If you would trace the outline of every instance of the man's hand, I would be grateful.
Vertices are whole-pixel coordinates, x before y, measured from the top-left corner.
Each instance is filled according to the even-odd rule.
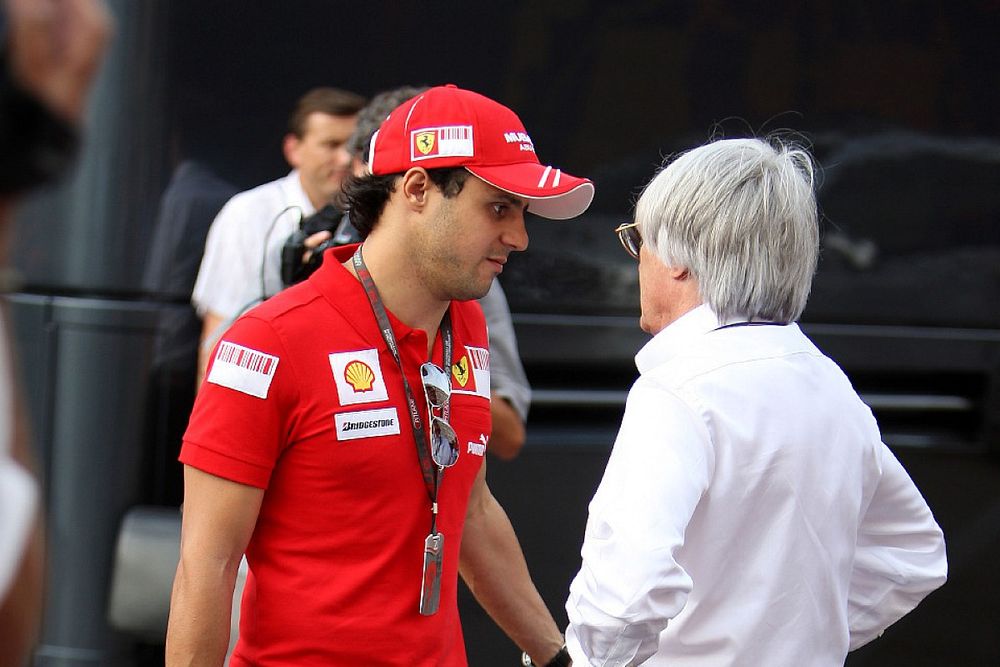
[[[102,0],[5,0],[8,20],[8,50],[11,73],[20,86],[34,95],[54,112],[74,124],[80,124],[87,95],[112,31],[112,20]]]
[[[311,235],[305,239],[303,243],[306,249],[303,255],[302,260],[303,264],[308,263],[312,255],[313,250],[326,241],[332,238],[332,232],[324,230]]]

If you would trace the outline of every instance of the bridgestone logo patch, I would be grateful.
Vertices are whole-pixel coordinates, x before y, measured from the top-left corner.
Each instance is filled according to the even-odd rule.
[[[344,413],[334,415],[338,441],[400,434],[399,423],[396,407]]]
[[[346,422],[343,427],[343,431],[347,431],[361,429],[371,429],[391,427],[396,423],[391,419],[379,419],[377,420],[350,422]]]
[[[229,388],[259,398],[266,399],[279,361],[278,357],[226,341],[221,341],[218,347],[212,368],[207,379],[208,382]]]

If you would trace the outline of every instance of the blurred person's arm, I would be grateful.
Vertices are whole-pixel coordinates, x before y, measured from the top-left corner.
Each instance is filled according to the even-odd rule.
[[[545,665],[563,646],[563,638],[553,618],[531,580],[522,551],[511,524],[505,512],[490,492],[485,480],[485,462],[474,483],[468,506],[460,554],[460,573],[478,602],[504,632],[539,665]]]
[[[203,382],[208,363],[215,345],[224,332],[227,321],[236,317],[240,311],[251,303],[252,295],[259,295],[262,288],[259,282],[254,284],[250,258],[258,251],[240,244],[253,240],[240,235],[239,230],[241,224],[251,212],[245,195],[241,193],[229,199],[216,216],[209,228],[191,299],[192,304],[203,324],[198,346],[196,386],[195,391],[199,391]]]
[[[35,502],[29,500],[25,509],[31,512],[29,533],[23,544],[23,549],[6,591],[0,591],[0,650],[0,667],[20,667],[24,665],[37,637],[41,617],[44,588],[44,524]],[[22,415],[15,418],[9,464],[0,458],[0,468],[6,464],[18,467],[5,471],[8,476],[5,480],[4,470],[0,469],[0,484],[15,484],[19,482],[29,499],[37,495],[32,474],[27,471],[35,471],[34,461],[28,446],[29,438]],[[17,543],[22,541],[5,532],[0,538]],[[4,492],[13,490],[0,488],[0,501],[5,501]],[[9,476],[17,476],[19,480],[12,480]],[[11,529],[5,524],[4,531]],[[0,353],[8,353],[5,348]]]
[[[203,382],[209,359],[217,341],[223,334],[226,321],[238,313],[240,306],[248,302],[251,294],[259,294],[260,286],[247,285],[253,272],[248,267],[248,251],[232,240],[242,238],[237,230],[248,214],[245,196],[240,193],[229,199],[210,225],[192,294],[191,302],[202,322],[202,329],[198,346],[196,383],[195,392],[199,391]]]
[[[247,222],[261,218],[261,206],[273,206],[275,202],[268,200],[262,202],[259,192],[255,189],[237,194],[228,200],[216,216],[208,231],[201,261],[190,301],[203,323],[199,342],[196,391],[201,387],[209,360],[216,343],[242,313],[265,300],[264,263],[272,260],[279,262],[274,268],[280,269],[280,258],[266,256],[267,238],[272,232],[265,233]],[[318,232],[305,239],[306,253],[330,237],[329,232]],[[272,226],[283,215],[290,211],[296,215],[297,207],[283,210],[267,223]]]
[[[203,326],[198,348],[198,358],[196,392],[200,389],[204,378],[208,362],[215,344],[223,333],[222,328],[226,318],[214,312],[208,311],[203,314],[202,319]]]
[[[172,593],[166,641],[166,667],[201,665],[217,667],[223,663],[229,646],[232,600],[239,565],[254,528],[264,493],[262,489],[233,482],[204,472],[190,466],[184,466],[185,485],[180,556]]]
[[[14,578],[5,598],[0,601],[0,645],[3,649],[0,653],[0,667],[22,667],[36,640],[41,617],[42,602],[44,589],[44,562],[43,525],[40,519],[36,519],[18,569],[14,573]]]
[[[516,457],[523,446],[526,436],[524,423],[521,417],[507,399],[494,391],[491,394],[491,404],[492,432],[489,442],[489,452],[503,460],[510,460]]]
[[[488,451],[493,455],[503,460],[511,460],[518,455],[525,442],[525,424],[530,403],[531,391],[518,351],[515,333],[506,297],[499,282],[495,280],[487,294],[479,302],[487,322],[490,354],[491,411],[493,426]]]

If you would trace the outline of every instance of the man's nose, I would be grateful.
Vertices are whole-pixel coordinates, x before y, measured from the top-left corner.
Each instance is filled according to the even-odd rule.
[[[504,244],[516,251],[524,251],[528,247],[529,239],[525,224],[524,213],[516,216],[506,227],[501,235],[501,239]]]

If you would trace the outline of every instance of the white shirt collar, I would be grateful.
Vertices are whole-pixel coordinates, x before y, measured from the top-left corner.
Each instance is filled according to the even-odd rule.
[[[708,305],[702,304],[684,314],[659,332],[639,350],[635,357],[635,363],[640,373],[646,373],[673,357],[686,347],[689,342],[717,328],[723,324]]]
[[[744,316],[738,316],[722,319],[706,304],[701,304],[675,320],[658,333],[637,352],[635,362],[640,373],[645,373],[674,357],[695,339],[719,328],[751,322],[766,324],[776,324],[759,318],[748,318]]]
[[[282,187],[287,194],[286,198],[289,203],[301,207],[303,217],[307,217],[316,212],[316,210],[302,186],[300,178],[300,174],[297,169],[293,169],[283,180]]]
[[[740,316],[722,319],[706,304],[701,304],[683,315],[655,335],[635,356],[636,365],[641,374],[646,372],[675,356],[680,351],[692,340],[721,327],[751,321],[759,321]]]

